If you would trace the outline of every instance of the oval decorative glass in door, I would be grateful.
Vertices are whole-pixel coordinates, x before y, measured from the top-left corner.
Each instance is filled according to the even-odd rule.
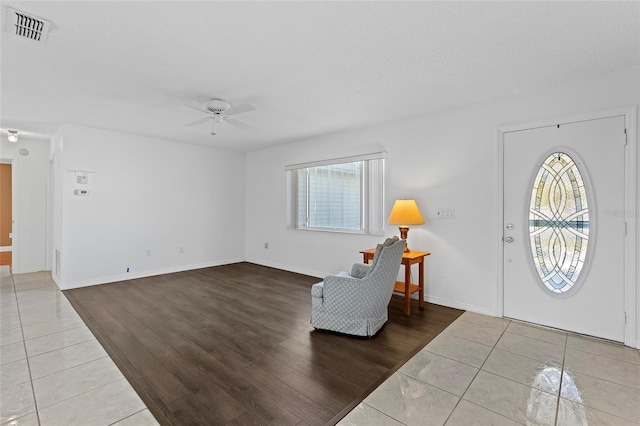
[[[538,171],[532,188],[529,213],[529,222],[530,244],[534,266],[541,280],[547,289],[555,293],[564,293],[570,290],[577,281],[584,267],[589,239],[589,215],[587,193],[584,180],[575,162],[567,153],[555,152],[548,156]]]

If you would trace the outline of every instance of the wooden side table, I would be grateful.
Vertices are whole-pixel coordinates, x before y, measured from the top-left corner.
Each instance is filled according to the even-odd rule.
[[[405,267],[405,278],[404,282],[399,281],[395,282],[394,291],[405,294],[405,315],[410,316],[410,308],[411,294],[419,291],[419,310],[424,310],[424,263],[425,257],[432,254],[429,252],[424,252],[412,251],[403,253],[402,262],[401,262]],[[418,263],[419,267],[419,283],[416,285],[411,283],[411,265]],[[375,252],[375,248],[364,250],[359,252],[363,254],[363,262],[366,263],[373,259]]]

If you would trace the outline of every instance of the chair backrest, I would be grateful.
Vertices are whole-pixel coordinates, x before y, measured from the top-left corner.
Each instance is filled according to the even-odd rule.
[[[373,261],[369,269],[367,276],[380,274],[386,272],[391,275],[397,276],[406,244],[405,240],[398,240],[396,236],[396,240],[389,239],[377,247],[376,250]]]
[[[396,240],[387,245],[382,245],[379,252],[376,250],[373,263],[364,279],[371,283],[371,287],[368,302],[372,311],[378,311],[386,309],[391,298],[406,244],[405,240]]]
[[[388,247],[399,241],[399,237],[395,236],[386,239],[383,243],[377,245],[372,262],[369,268],[367,275],[370,275],[376,267],[379,260],[383,248]]]

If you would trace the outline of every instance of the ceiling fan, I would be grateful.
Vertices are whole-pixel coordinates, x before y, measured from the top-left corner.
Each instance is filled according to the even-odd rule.
[[[215,136],[215,124],[225,122],[242,129],[249,129],[251,126],[236,119],[229,116],[231,116],[255,110],[255,107],[249,104],[243,104],[233,107],[227,102],[218,98],[210,98],[203,107],[205,109],[193,108],[208,115],[208,116],[198,120],[184,125],[191,128],[207,122],[211,122],[212,128],[211,135]]]

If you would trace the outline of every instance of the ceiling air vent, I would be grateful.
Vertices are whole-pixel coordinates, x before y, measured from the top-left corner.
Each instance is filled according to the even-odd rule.
[[[10,31],[20,38],[29,39],[38,42],[46,42],[51,26],[51,22],[34,16],[10,7],[7,7],[7,21],[6,30]]]

